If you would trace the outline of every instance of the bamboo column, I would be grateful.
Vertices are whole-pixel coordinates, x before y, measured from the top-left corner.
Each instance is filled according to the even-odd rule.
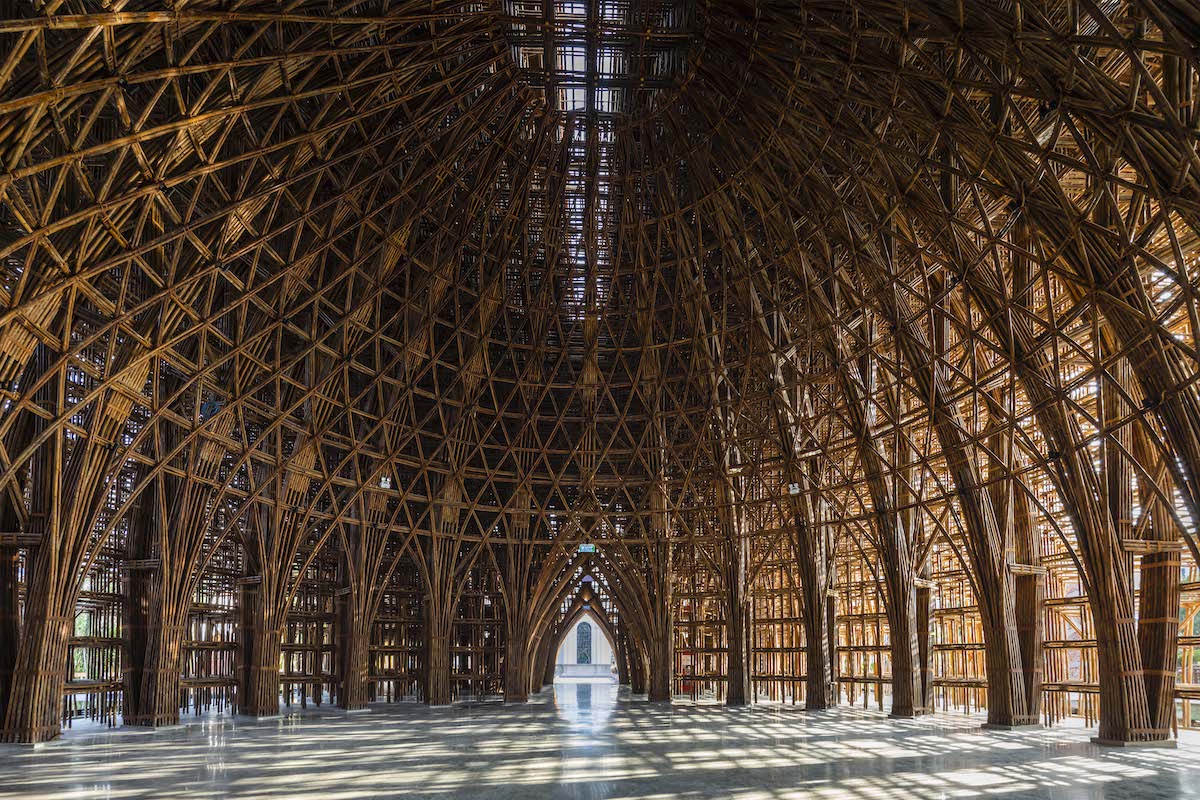
[[[726,633],[726,668],[727,678],[726,705],[737,706],[750,704],[754,701],[750,651],[751,609],[748,580],[748,540],[742,533],[737,510],[733,505],[734,497],[732,490],[725,490],[718,514],[721,520],[722,596]]]
[[[630,683],[632,695],[648,695],[648,660],[640,648],[635,646],[631,652],[629,661],[631,669]]]
[[[20,582],[20,569],[21,553],[19,547],[0,545],[0,720],[4,719],[9,699],[9,691],[21,633]],[[10,531],[14,526],[4,524],[12,518],[0,514],[0,526]],[[5,506],[5,501],[0,499],[0,507]]]
[[[86,415],[85,430],[68,449],[66,431],[60,431],[36,448],[35,461],[30,471],[33,507],[28,532],[37,546],[31,549],[26,571],[27,587],[21,638],[16,650],[0,742],[43,743],[57,737],[63,690],[67,674],[67,640],[73,633],[76,602],[82,587],[82,567],[97,546],[92,537],[98,516],[108,500],[105,490],[117,466],[123,462],[123,449],[117,442],[129,418],[136,397],[140,397],[152,361],[133,344],[105,362],[109,372],[102,388]],[[59,406],[62,377],[51,364],[49,352],[38,349],[33,368],[48,374],[38,395],[50,407]],[[43,421],[30,421],[31,431],[47,429]]]
[[[540,693],[546,684],[546,680],[544,666],[544,646],[541,640],[535,639],[531,645],[530,650],[530,693],[535,694]]]
[[[805,634],[805,708],[809,710],[824,710],[837,704],[834,671],[836,656],[836,608],[830,593],[829,571],[832,557],[829,544],[830,538],[825,518],[826,508],[817,488],[819,465],[818,458],[808,460],[805,471],[793,470],[790,475],[799,493],[790,496],[794,525],[790,538],[802,597],[801,609]]]
[[[370,668],[370,639],[372,623],[357,612],[347,585],[340,592],[336,599],[336,657],[338,681],[337,706],[347,710],[360,710],[365,708],[372,698],[367,678]]]
[[[674,548],[670,537],[665,480],[660,476],[649,489],[649,525],[650,539],[647,545],[649,564],[646,581],[647,585],[649,663],[648,698],[651,702],[670,702],[673,694],[674,652]],[[651,459],[651,464],[658,464],[658,459]]]
[[[457,506],[461,500],[461,489],[457,480],[451,478],[446,481],[436,502],[432,516],[431,533],[424,547],[425,553],[423,575],[426,583],[425,608],[425,636],[424,703],[434,706],[450,704],[452,699],[450,647],[457,602],[456,569],[459,546],[457,536],[459,513]]]
[[[650,643],[650,652],[648,662],[649,675],[648,686],[648,699],[652,702],[670,702],[673,694],[674,648],[671,605],[667,602],[655,607],[659,613],[653,639]]]
[[[360,495],[354,503],[357,518],[343,521],[339,527],[340,555],[340,587],[335,598],[335,654],[338,706],[347,710],[362,710],[373,699],[374,687],[370,682],[372,666],[371,639],[385,588],[384,583],[391,572],[385,557],[390,536],[389,528],[397,511],[388,514],[388,494],[395,481],[395,475],[388,475],[385,481],[371,475],[371,488]],[[401,547],[396,558],[408,548]]]
[[[499,570],[504,598],[506,632],[504,666],[504,702],[527,703],[536,670],[534,638],[534,611],[537,573],[534,566],[535,548],[531,535],[533,523],[533,494],[526,482],[532,472],[534,455],[537,448],[536,432],[527,422],[520,434],[521,449],[516,458],[521,483],[514,488],[508,520],[509,540],[503,550],[503,565],[497,561],[497,547],[490,550]],[[525,413],[532,419],[536,400],[533,388],[522,389],[521,397]],[[537,314],[533,324],[542,331],[538,341],[544,338],[545,314]],[[527,368],[540,377],[540,361]],[[539,689],[541,676],[538,672]]]
[[[278,715],[280,700],[279,678],[283,621],[273,611],[262,585],[262,576],[249,576],[241,581],[241,628],[238,689],[237,700],[239,714],[255,717],[269,717]]]
[[[311,515],[312,473],[317,465],[318,443],[311,432],[290,432],[292,450],[290,458],[285,456],[286,448],[283,433],[275,438],[277,464],[272,471],[261,467],[257,478],[271,488],[264,500],[249,510],[245,525],[248,555],[247,562],[258,572],[241,579],[243,635],[240,644],[240,675],[237,698],[238,714],[256,717],[269,717],[279,714],[282,640],[287,622],[287,615],[299,579],[293,574],[305,544],[312,546],[316,526]],[[326,424],[333,410],[328,402],[317,402],[312,406],[312,420],[317,429]],[[315,552],[328,534],[327,530],[316,542]]]
[[[915,705],[925,713],[933,712],[933,690],[934,668],[932,656],[931,627],[933,590],[932,571],[927,561],[917,584],[916,594],[918,651],[919,659],[919,676],[920,692]]]
[[[221,540],[211,536],[216,478],[226,451],[222,439],[231,433],[234,416],[213,403],[206,413],[198,410],[197,418],[206,428],[188,433],[171,426],[155,443],[157,448],[178,447],[186,454],[190,469],[186,478],[162,473],[146,487],[141,500],[142,508],[130,537],[129,655],[124,700],[124,724],[153,727],[179,723],[182,661],[188,611],[212,546]]]
[[[848,415],[862,464],[873,507],[872,534],[881,558],[880,567],[885,611],[890,633],[892,701],[891,715],[895,717],[911,717],[923,713],[919,634],[916,600],[918,557],[914,530],[905,526],[906,519],[897,509],[897,498],[886,478],[888,470],[882,445],[873,434],[876,405],[872,399],[875,388],[875,373],[872,348],[876,345],[874,319],[868,315],[859,334],[867,347],[857,359],[848,359],[839,377],[847,402]],[[832,354],[839,359],[846,348],[845,333],[840,333],[831,344]]]
[[[631,681],[630,676],[629,645],[628,634],[622,625],[615,648],[615,656],[617,660],[619,685],[629,686]]]
[[[553,685],[555,681],[556,651],[553,645],[553,640],[548,634],[545,638],[541,669],[542,685]]]
[[[1011,487],[1013,507],[1013,522],[1016,544],[1015,549],[1016,563],[1029,565],[1030,569],[1015,575],[1017,624],[1023,663],[1026,667],[1024,672],[1025,692],[1029,702],[1027,721],[1032,724],[1040,719],[1043,705],[1043,678],[1045,659],[1045,639],[1046,611],[1045,607],[1047,571],[1042,564],[1041,541],[1034,528],[1028,495],[1022,487],[1015,485]]]
[[[1138,636],[1151,728],[1159,732],[1169,733],[1175,723],[1175,689],[1178,675],[1181,594],[1180,590],[1181,552],[1183,547],[1178,526],[1162,498],[1146,481],[1140,481],[1140,502],[1143,512],[1135,537],[1128,545],[1135,555],[1140,555],[1140,597],[1138,621]],[[1134,431],[1134,452],[1139,463],[1149,467],[1157,486],[1169,486],[1169,472],[1162,456],[1155,451],[1144,428],[1139,426]]]
[[[178,719],[180,701],[179,662],[182,634],[180,627],[166,628],[161,621],[163,612],[155,585],[162,568],[160,563],[153,572],[146,568],[153,563],[156,523],[166,521],[159,507],[168,478],[160,478],[144,491],[141,498],[142,507],[132,516],[126,544],[128,579],[127,599],[124,605],[126,648],[122,718],[125,725],[156,726],[174,724]],[[167,656],[161,662],[154,657],[160,654]]]
[[[504,592],[506,632],[504,666],[504,702],[523,703],[529,700],[533,654],[530,650],[532,615],[531,603],[533,546],[530,538],[532,499],[528,489],[520,486],[516,491],[511,515],[510,540],[505,549],[504,564],[499,568]]]
[[[31,585],[25,604],[26,619],[16,657],[3,731],[0,740],[7,742],[36,743],[48,741],[57,737],[60,731],[59,714],[62,689],[66,677],[67,639],[72,632],[74,616],[59,614],[42,580]],[[43,559],[50,560],[45,552],[51,548],[38,548],[35,564]]]

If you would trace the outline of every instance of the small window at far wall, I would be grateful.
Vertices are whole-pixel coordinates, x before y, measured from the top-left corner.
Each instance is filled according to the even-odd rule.
[[[592,664],[592,625],[585,621],[580,623],[577,629],[577,663],[583,665]]]

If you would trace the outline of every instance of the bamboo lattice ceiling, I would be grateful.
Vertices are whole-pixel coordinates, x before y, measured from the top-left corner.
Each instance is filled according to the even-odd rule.
[[[1133,579],[1113,555],[1129,539],[1181,538],[1193,554],[1200,501],[1200,396],[1196,382],[1198,176],[1194,7],[1179,1],[1010,3],[871,0],[639,2],[604,0],[38,3],[0,19],[0,378],[1,529],[55,544],[55,563],[41,564],[50,619],[69,613],[90,560],[148,491],[170,479],[197,487],[172,518],[222,509],[224,530],[284,574],[353,521],[368,519],[408,543],[437,534],[460,544],[524,540],[516,517],[532,516],[538,542],[621,541],[602,556],[617,575],[664,536],[700,547],[716,570],[728,560],[729,529],[741,531],[754,560],[821,502],[862,548],[919,562],[937,537],[954,537],[982,592],[1003,584],[1018,501],[1072,548],[1089,586],[1118,620]],[[198,571],[209,554],[201,534],[184,524],[180,570]]]

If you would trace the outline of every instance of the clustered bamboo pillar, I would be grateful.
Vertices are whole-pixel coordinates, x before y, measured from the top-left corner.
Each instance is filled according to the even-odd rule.
[[[748,552],[748,541],[741,528],[736,509],[732,504],[733,494],[731,490],[724,497],[721,548],[723,571],[723,598],[726,638],[726,704],[730,706],[748,705],[754,701],[753,681],[750,649],[751,619]]]
[[[504,599],[505,626],[504,689],[505,702],[523,703],[528,701],[531,688],[535,691],[541,688],[543,678],[538,661],[539,652],[535,644],[537,594],[546,588],[538,584],[538,571],[535,567],[536,546],[532,536],[535,523],[533,512],[533,493],[527,485],[519,484],[513,490],[510,513],[508,517],[509,535],[503,554],[503,563],[496,562],[501,576]],[[533,426],[526,426],[522,432],[522,450],[517,460],[521,480],[527,480],[533,469],[532,461],[537,443]],[[531,412],[537,400],[531,389],[524,389],[521,396],[527,414]],[[537,321],[544,322],[544,315],[537,315]],[[496,550],[492,549],[493,560],[496,561]]]
[[[530,651],[532,616],[533,545],[530,541],[531,515],[531,497],[527,489],[519,488],[515,494],[510,536],[501,570],[505,607],[505,623],[504,694],[505,702],[521,703],[528,702],[532,679],[531,675],[533,655]]]
[[[836,705],[835,667],[836,663],[836,607],[830,592],[829,572],[833,563],[824,501],[815,486],[819,473],[819,462],[811,458],[803,475],[798,471],[792,474],[793,480],[789,485],[789,492],[795,487],[795,494],[791,495],[794,526],[791,541],[803,600],[802,609],[805,638],[806,674],[805,693],[805,709],[822,710]]]
[[[645,633],[648,649],[648,699],[652,702],[670,702],[673,694],[674,662],[674,583],[676,579],[674,563],[674,544],[671,539],[670,519],[666,486],[658,467],[659,479],[649,487],[647,559],[649,563],[641,584],[642,595],[645,606]],[[650,463],[661,465],[661,456]]]
[[[0,720],[4,716],[8,703],[8,694],[16,659],[16,649],[11,645],[20,640],[20,627],[21,623],[19,589],[19,569],[20,553],[17,547],[0,546]]]
[[[336,644],[335,661],[338,680],[337,705],[345,710],[362,710],[373,699],[370,679],[372,666],[371,647],[373,628],[384,588],[382,583],[390,573],[390,560],[386,558],[389,535],[388,492],[372,486],[355,504],[357,519],[348,520],[338,528],[341,556],[339,564],[340,583],[335,600],[335,638]],[[385,484],[391,486],[390,475]]]
[[[282,626],[270,609],[269,592],[263,592],[262,576],[248,576],[241,581],[241,628],[238,694],[238,710],[240,714],[256,717],[270,717],[279,714],[279,678]]]
[[[369,690],[371,619],[358,607],[350,587],[343,587],[336,599],[336,661],[339,681],[337,699],[337,707],[352,711],[365,709],[371,699]]]
[[[129,536],[128,546],[132,559],[127,563],[129,600],[126,605],[127,648],[128,660],[123,698],[123,722],[128,725],[155,727],[177,724],[181,702],[181,662],[187,606],[172,602],[165,587],[173,583],[175,564],[158,557],[154,539],[162,540],[164,534],[156,530],[163,517],[156,503],[158,492],[151,490],[146,493],[146,508],[136,517]]]
[[[424,702],[433,706],[448,705],[452,701],[451,643],[458,592],[457,566],[459,562],[459,545],[455,535],[458,524],[458,510],[456,506],[461,496],[457,482],[451,481],[446,484],[435,507],[433,519],[435,533],[425,542],[423,575],[426,583],[424,602],[424,646],[425,653],[424,676]]]

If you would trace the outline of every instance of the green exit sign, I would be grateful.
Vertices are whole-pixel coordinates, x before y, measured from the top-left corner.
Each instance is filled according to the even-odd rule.
[[[593,543],[585,543],[578,546],[577,553],[592,553],[596,552],[596,545]]]

